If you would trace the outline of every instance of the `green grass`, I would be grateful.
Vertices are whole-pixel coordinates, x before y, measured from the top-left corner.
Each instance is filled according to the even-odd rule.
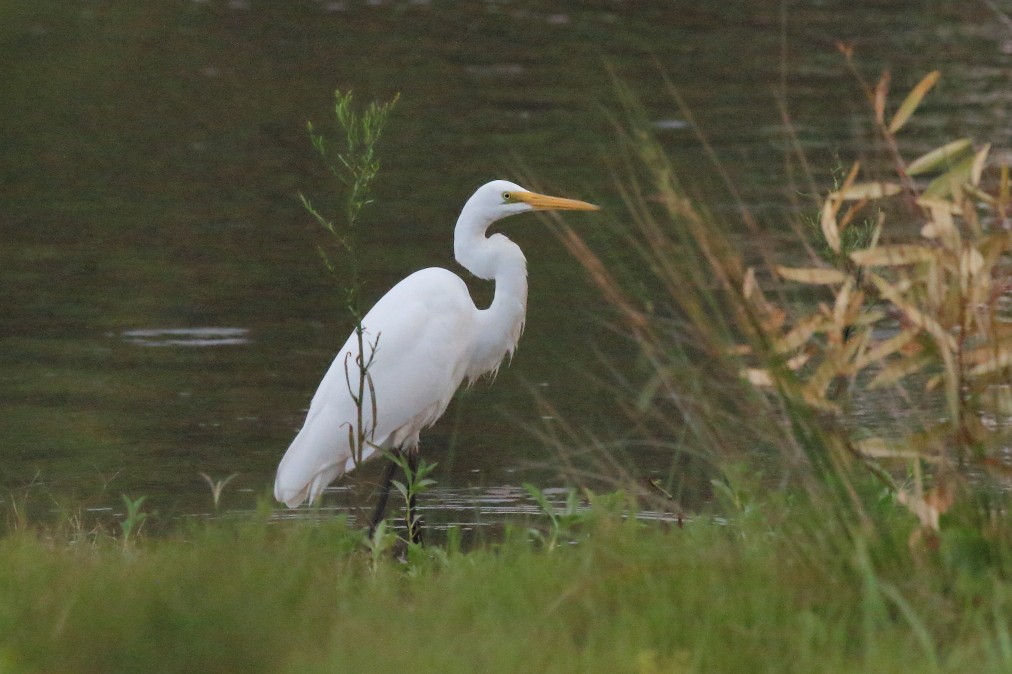
[[[579,526],[575,543],[548,550],[519,529],[500,543],[486,543],[464,553],[452,545],[413,551],[407,563],[386,554],[375,568],[358,532],[347,529],[341,519],[314,523],[281,523],[258,519],[206,522],[166,537],[140,539],[128,545],[107,536],[92,540],[47,531],[17,530],[0,539],[0,672],[337,672],[763,672],[853,672],[1008,671],[1012,658],[1009,631],[1012,588],[1001,563],[979,564],[972,560],[1008,558],[1012,544],[943,536],[935,551],[915,557],[905,542],[915,523],[889,506],[880,533],[850,543],[806,505],[767,504],[728,524],[701,517],[680,528],[630,522],[597,507]]]

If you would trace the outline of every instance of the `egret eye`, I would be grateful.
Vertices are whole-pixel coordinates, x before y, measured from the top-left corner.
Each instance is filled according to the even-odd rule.
[[[507,202],[512,200],[512,194],[509,192],[504,192],[503,191],[502,196],[503,201]]]

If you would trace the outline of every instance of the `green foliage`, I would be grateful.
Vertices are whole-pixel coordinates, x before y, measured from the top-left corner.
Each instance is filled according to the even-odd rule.
[[[561,508],[556,508],[542,490],[529,483],[523,483],[523,488],[537,504],[542,514],[548,517],[550,525],[547,533],[538,528],[530,528],[529,532],[533,539],[537,540],[549,551],[554,550],[561,540],[571,540],[577,536],[576,528],[585,518],[578,493],[575,488],[569,488],[566,493],[566,498]]]
[[[376,149],[389,115],[396,103],[397,97],[386,103],[369,102],[361,111],[355,108],[352,93],[336,90],[334,112],[338,125],[343,133],[338,150],[332,150],[326,136],[315,131],[311,122],[307,125],[312,144],[343,191],[342,221],[336,222],[326,217],[316,209],[305,195],[299,194],[303,206],[330,235],[343,259],[346,308],[354,318],[358,352],[354,363],[345,361],[344,368],[349,393],[356,404],[357,415],[354,427],[348,428],[352,457],[356,465],[362,461],[365,449],[371,443],[377,417],[377,404],[369,371],[379,344],[380,335],[374,336],[371,342],[366,339],[362,323],[363,316],[360,304],[359,237],[361,215],[364,208],[371,203],[371,187],[381,168]],[[323,247],[318,247],[319,252],[328,270],[336,276],[337,266]],[[367,395],[371,405],[365,403]]]
[[[330,172],[337,180],[343,191],[342,221],[336,223],[316,210],[307,197],[299,194],[305,208],[332,237],[338,248],[346,256],[348,272],[345,280],[346,304],[357,320],[361,319],[359,303],[360,283],[359,279],[358,244],[361,214],[364,208],[371,203],[371,187],[381,167],[376,148],[389,115],[397,101],[397,97],[386,103],[369,102],[361,111],[355,109],[353,93],[336,90],[335,95],[334,115],[343,135],[339,144],[342,149],[332,150],[326,135],[317,132],[311,122],[307,124],[311,142]],[[335,273],[335,266],[324,249],[320,248],[320,252],[328,269]]]
[[[390,554],[390,533],[379,528],[374,548],[362,548],[361,535],[340,518],[311,523],[256,517],[198,522],[170,536],[136,538],[128,549],[107,538],[84,545],[49,531],[23,531],[0,538],[0,665],[10,672],[296,672],[362,671],[377,672],[666,672],[959,671],[1005,672],[1012,662],[1009,631],[1012,591],[1007,561],[983,570],[961,559],[983,545],[990,560],[1010,560],[1012,537],[973,542],[942,539],[937,550],[918,559],[905,542],[913,527],[901,518],[888,518],[879,533],[843,556],[833,542],[839,528],[808,505],[789,505],[775,498],[756,504],[760,515],[723,522],[699,517],[676,529],[629,519],[626,495],[591,495],[580,509],[578,542],[551,548],[522,534],[459,553],[432,546],[408,554],[406,563]]]
[[[125,493],[122,498],[126,508],[126,512],[121,525],[124,543],[129,542],[132,535],[138,534],[144,522],[147,518],[148,514],[140,511],[146,496],[142,496],[132,501]]]
[[[413,468],[408,458],[402,452],[388,453],[389,458],[399,466],[405,475],[405,481],[392,480],[392,484],[401,495],[410,514],[407,523],[407,539],[409,546],[416,545],[415,541],[420,541],[422,523],[414,505],[418,496],[422,494],[437,482],[428,476],[438,464],[435,463],[429,464],[424,458],[420,458],[417,465]]]
[[[397,542],[398,538],[395,532],[389,529],[387,520],[383,519],[376,526],[372,533],[366,537],[365,546],[369,553],[370,569],[374,575],[377,573],[389,552]]]

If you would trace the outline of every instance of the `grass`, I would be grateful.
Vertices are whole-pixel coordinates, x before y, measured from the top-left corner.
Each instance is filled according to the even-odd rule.
[[[1012,590],[1005,565],[969,564],[964,541],[943,538],[937,551],[917,559],[904,542],[912,529],[909,518],[891,516],[884,535],[844,551],[832,527],[810,508],[774,499],[728,522],[704,516],[672,528],[623,518],[608,504],[595,506],[573,529],[575,543],[549,548],[517,528],[504,541],[463,552],[453,546],[414,551],[405,562],[386,554],[376,565],[356,532],[342,522],[280,523],[264,518],[203,523],[171,536],[125,542],[108,537],[75,543],[31,529],[9,534],[0,541],[0,672],[245,671],[593,672],[892,671],[1007,671],[1012,662],[1007,630]],[[1012,544],[983,545],[995,558],[1008,559]]]

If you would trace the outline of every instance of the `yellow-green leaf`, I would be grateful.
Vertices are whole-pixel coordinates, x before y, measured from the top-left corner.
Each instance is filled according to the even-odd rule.
[[[886,312],[879,309],[871,309],[861,314],[855,319],[854,324],[856,326],[870,325],[881,320],[887,316]]]
[[[991,206],[993,206],[998,203],[994,196],[985,192],[973,185],[964,185],[964,191],[972,197]]]
[[[965,295],[970,288],[970,284],[975,281],[986,263],[982,254],[976,248],[968,247],[963,249],[960,255],[959,260],[960,286]],[[990,279],[982,279],[977,282],[985,282]]]
[[[851,339],[845,343],[841,349],[830,352],[809,379],[804,390],[806,400],[820,400],[825,399],[825,392],[831,382],[837,375],[846,374],[849,368],[847,364],[859,347],[863,340]]]
[[[824,323],[825,319],[816,313],[803,319],[797,323],[791,331],[782,338],[774,341],[773,345],[774,349],[777,353],[784,353],[789,352],[797,348],[806,342],[810,336],[816,332]]]
[[[912,459],[921,458],[920,454],[911,448],[908,443],[900,440],[891,440],[879,437],[873,437],[851,442],[855,450],[867,458],[893,458]]]
[[[968,155],[953,165],[951,169],[934,179],[924,190],[923,198],[932,199],[958,196],[962,191],[962,186],[970,180],[974,162],[974,155]]]
[[[901,192],[902,188],[899,184],[887,182],[865,182],[861,183],[856,183],[831,194],[834,199],[838,199],[846,201],[873,200],[895,195]]]
[[[823,206],[820,219],[820,224],[823,235],[828,245],[834,252],[839,253],[841,248],[841,241],[836,216],[838,208],[838,202],[831,198],[827,198]]]
[[[776,271],[783,278],[787,280],[803,283],[814,284],[836,284],[843,283],[848,276],[839,270],[828,268],[797,268],[777,266]]]
[[[861,266],[896,266],[920,263],[935,259],[938,254],[937,249],[913,244],[896,244],[879,246],[853,251],[850,256],[854,263]]]
[[[876,287],[882,296],[889,301],[906,316],[910,322],[922,328],[929,334],[934,337],[940,349],[945,350],[943,354],[955,352],[957,348],[956,340],[936,319],[907,303],[899,289],[892,286],[878,275],[871,273],[868,278]]]
[[[916,175],[930,171],[944,165],[950,165],[973,147],[970,138],[963,138],[949,143],[933,150],[912,161],[907,167],[906,171],[908,175]]]
[[[845,192],[853,186],[860,169],[860,162],[854,162],[844,182],[840,191],[828,195],[821,211],[820,224],[825,240],[833,251],[839,253],[841,244],[840,237],[840,227],[837,220],[837,215],[843,202],[839,196],[840,192]]]
[[[874,107],[876,119],[880,124],[884,125],[884,115],[885,105],[891,77],[889,71],[884,71],[881,76],[875,89],[874,96]]]
[[[911,91],[905,99],[893,117],[889,127],[889,133],[896,133],[905,124],[924,98],[924,97],[938,81],[941,75],[940,71],[936,70],[926,75]]]
[[[934,361],[930,356],[925,354],[919,354],[912,357],[908,357],[901,360],[888,366],[878,373],[868,384],[868,389],[876,389],[891,385],[897,382],[901,379],[922,369]]]
[[[987,159],[991,146],[990,142],[976,153],[972,164],[970,176],[970,182],[975,188],[979,185],[981,176],[986,164]]]
[[[854,364],[855,371],[858,371],[871,364],[877,362],[898,351],[905,346],[914,338],[918,335],[919,329],[913,328],[906,328],[895,335],[878,343],[863,353],[856,360]]]
[[[917,204],[928,211],[930,221],[921,229],[921,235],[926,238],[934,239],[941,238],[950,249],[958,247],[960,237],[954,224],[953,217],[955,205],[951,201],[940,199],[928,199],[922,198],[917,200]]]
[[[832,319],[836,326],[841,330],[845,327],[846,317],[851,305],[851,296],[855,287],[855,282],[853,277],[848,277],[846,281],[842,286],[837,293],[832,312]]]

